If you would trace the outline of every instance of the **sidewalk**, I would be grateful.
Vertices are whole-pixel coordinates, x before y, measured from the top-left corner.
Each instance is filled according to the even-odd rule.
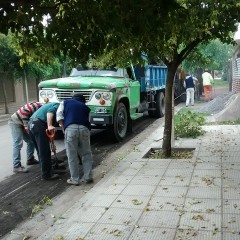
[[[188,240],[192,239],[205,240],[240,240],[240,174],[240,125],[205,126],[206,134],[196,139],[180,139],[175,142],[175,147],[190,148],[195,148],[194,157],[190,159],[149,159],[143,158],[150,148],[159,148],[163,143],[159,140],[163,134],[163,126],[161,126],[139,145],[128,155],[120,161],[118,165],[79,200],[73,203],[72,207],[61,216],[53,217],[52,225],[37,238],[29,236],[27,225],[22,224],[3,239],[12,240],[23,239],[24,235],[27,239],[54,240],[74,240],[78,239],[91,240]],[[47,210],[49,215],[54,214],[54,198],[53,206],[49,206]],[[81,191],[81,187],[71,186]]]

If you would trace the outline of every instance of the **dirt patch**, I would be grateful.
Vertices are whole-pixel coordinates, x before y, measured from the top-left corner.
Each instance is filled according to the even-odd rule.
[[[167,158],[174,159],[191,159],[193,156],[195,148],[172,148],[172,153],[170,157]],[[151,148],[144,156],[143,158],[160,159],[166,159],[166,157],[164,155],[163,149],[159,148]]]

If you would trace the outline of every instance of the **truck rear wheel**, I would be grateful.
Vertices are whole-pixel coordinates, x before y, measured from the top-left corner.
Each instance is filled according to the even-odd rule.
[[[118,141],[120,141],[124,139],[126,135],[128,127],[128,116],[126,108],[124,104],[123,103],[119,103],[116,111],[114,117],[114,126],[113,126],[115,138]]]
[[[157,92],[157,93],[154,98],[154,102],[151,102],[150,105],[150,110],[148,110],[148,114],[150,117],[159,118],[164,116],[165,114],[165,97],[163,92]]]
[[[157,118],[163,117],[165,114],[165,97],[163,92],[157,92],[155,102],[156,100],[156,110],[155,114]]]

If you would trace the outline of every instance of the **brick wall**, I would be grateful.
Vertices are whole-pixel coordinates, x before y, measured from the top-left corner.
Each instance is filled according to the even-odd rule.
[[[232,91],[236,93],[240,93],[240,46],[238,46],[235,52],[232,62]]]
[[[234,79],[233,77],[232,84],[232,91],[236,93],[240,93],[240,79]]]

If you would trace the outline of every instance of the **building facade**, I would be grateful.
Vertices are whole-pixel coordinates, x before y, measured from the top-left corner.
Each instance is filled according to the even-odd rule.
[[[240,93],[240,24],[238,24],[238,29],[234,36],[234,40],[237,44],[237,45],[233,54],[232,61],[232,91],[236,93]]]

